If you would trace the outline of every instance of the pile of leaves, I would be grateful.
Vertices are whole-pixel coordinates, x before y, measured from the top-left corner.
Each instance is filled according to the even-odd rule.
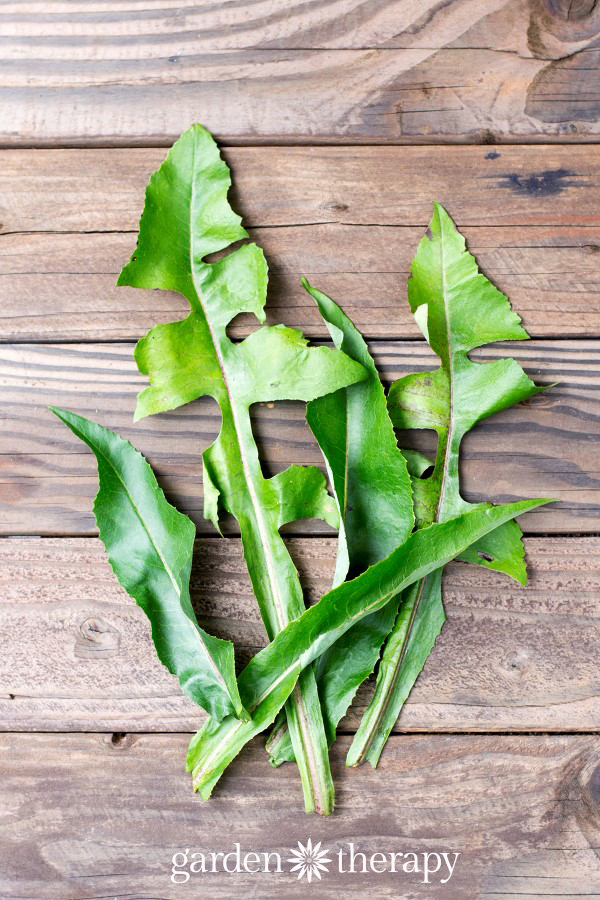
[[[237,520],[248,571],[269,642],[236,677],[233,644],[204,632],[194,615],[189,587],[196,526],[168,503],[148,463],[125,439],[77,414],[52,410],[96,454],[100,487],[93,507],[100,536],[117,579],[149,618],[158,658],[179,680],[183,692],[209,716],[191,742],[187,762],[195,790],[206,800],[224,770],[250,739],[272,726],[266,745],[272,766],[295,761],[300,773],[307,812],[331,813],[335,799],[328,750],[359,686],[377,669],[375,692],[348,753],[347,764],[377,763],[392,728],[445,622],[440,583],[444,565],[454,558],[505,573],[525,585],[524,548],[515,517],[548,501],[534,500],[498,506],[466,503],[459,491],[459,452],[463,435],[481,420],[540,391],[512,358],[483,364],[470,361],[468,352],[487,343],[528,338],[506,298],[482,275],[447,213],[438,205],[412,264],[408,299],[417,324],[439,360],[438,369],[401,378],[386,393],[364,339],[335,302],[305,282],[336,347],[310,346],[300,332],[280,325],[259,327],[240,343],[229,339],[227,327],[239,313],[250,313],[264,323],[268,270],[261,248],[248,241],[225,255],[221,252],[249,236],[227,200],[231,175],[208,131],[195,125],[177,141],[147,187],[137,248],[119,278],[119,285],[176,291],[188,301],[191,310],[184,320],[155,327],[135,346],[135,361],[150,383],[139,395],[134,419],[175,409],[207,394],[217,401],[222,415],[219,437],[202,455],[204,515],[219,530],[224,512]],[[323,455],[332,494],[320,469],[293,465],[271,478],[264,478],[250,415],[252,403],[305,400],[307,421]],[[280,532],[283,525],[304,518],[319,518],[340,530],[333,588],[307,611],[298,574]],[[397,432],[432,428],[439,438],[435,460],[398,447]]]

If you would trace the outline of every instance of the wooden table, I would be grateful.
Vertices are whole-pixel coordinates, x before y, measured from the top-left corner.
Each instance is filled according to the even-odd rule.
[[[208,0],[4,0],[0,9],[0,255],[1,404],[0,555],[2,850],[0,896],[21,898],[338,897],[483,898],[600,896],[600,670],[600,152],[600,6],[591,0],[405,0],[213,3]],[[557,387],[477,428],[464,443],[463,484],[468,499],[555,496],[560,502],[523,518],[531,579],[526,593],[502,576],[454,563],[444,579],[448,624],[397,725],[378,769],[345,770],[344,752],[371,693],[362,690],[333,751],[338,809],[329,821],[304,816],[294,767],[271,771],[259,739],[234,763],[209,804],[201,805],[182,770],[186,742],[202,718],[155,659],[146,619],[111,577],[90,511],[97,482],[92,458],[45,409],[51,402],[88,415],[131,439],[153,464],[170,498],[197,523],[199,559],[193,575],[193,599],[207,629],[235,640],[242,663],[264,642],[234,527],[220,541],[201,516],[200,452],[219,431],[217,408],[207,401],[132,425],[133,400],[142,383],[132,360],[133,343],[152,325],[184,315],[179,296],[115,288],[116,274],[133,249],[146,180],[179,132],[201,120],[223,145],[235,179],[234,202],[270,262],[269,321],[299,326],[312,338],[326,337],[298,280],[301,273],[340,302],[368,338],[385,380],[434,364],[407,311],[406,280],[410,259],[437,199],[452,213],[486,274],[508,295],[534,340],[509,349],[534,379]],[[248,850],[286,852],[309,837],[334,850],[350,840],[362,851],[461,852],[452,881],[422,884],[419,875],[331,874],[308,888],[292,875],[205,875],[180,886],[170,882],[170,859],[178,849],[228,850],[236,840]],[[293,463],[321,463],[298,404],[259,407],[254,418],[268,472]],[[332,532],[305,524],[287,531],[310,600],[318,599],[330,582],[336,548]],[[480,352],[482,359],[507,353],[496,346]],[[251,324],[240,318],[234,333],[246,335]]]

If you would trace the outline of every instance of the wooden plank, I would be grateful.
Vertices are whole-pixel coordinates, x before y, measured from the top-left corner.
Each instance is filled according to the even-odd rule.
[[[525,541],[530,579],[526,592],[502,575],[458,563],[447,567],[443,594],[449,620],[396,726],[396,731],[598,731],[600,719],[597,646],[600,639],[600,538],[538,539]],[[165,731],[194,730],[205,716],[183,696],[176,681],[156,660],[147,619],[116,582],[98,539],[4,539],[0,541],[0,632],[12,635],[3,652],[5,672],[0,689],[0,727],[4,730]],[[238,665],[244,665],[266,641],[237,539],[198,541],[192,581],[192,599],[202,623],[210,632],[235,642]],[[330,588],[337,544],[332,538],[290,539],[289,546],[300,572],[308,603],[314,602]],[[372,683],[361,689],[341,729],[354,731],[372,694]]]
[[[0,313],[0,340],[136,340],[155,324],[185,316],[186,305],[180,296],[169,292],[142,291],[116,287],[117,274],[130,255],[135,238],[133,234],[9,234],[0,239],[0,288],[3,297]],[[252,229],[249,234],[264,249],[271,266],[267,313],[269,325],[283,322],[303,330],[310,337],[327,338],[315,304],[301,286],[302,274],[340,303],[367,338],[420,337],[407,303],[406,288],[410,264],[424,228],[326,224]],[[532,337],[600,336],[600,272],[599,267],[600,227],[577,228],[469,227],[463,229],[470,248],[488,277],[509,296]],[[250,315],[239,317],[230,332],[237,337],[246,336],[257,324]]]
[[[476,50],[484,46],[507,50],[509,40],[519,43],[519,50],[525,58],[534,56],[533,37],[524,33],[533,20],[537,25],[538,50],[542,37],[546,40],[545,53],[549,57],[591,42],[597,17],[586,0],[558,0],[549,11],[542,8],[527,9],[514,0],[458,0],[448,7],[440,7],[432,0],[402,4],[377,2],[366,8],[357,0],[338,0],[334,9],[326,2],[288,7],[283,0],[263,0],[259,6],[242,2],[231,13],[205,0],[189,3],[184,0],[153,0],[142,7],[134,0],[75,0],[3,0],[0,32],[13,52],[19,39],[39,39],[47,59],[63,60],[66,53],[77,59],[148,59],[165,57],[169,40],[194,41],[194,48],[223,50],[261,48],[362,49],[382,44],[388,47],[436,49],[453,36],[453,47]],[[93,45],[84,39],[94,37]]]
[[[513,0],[459,0],[441,5],[429,0],[412,4],[380,0],[366,5],[349,0],[290,5],[284,0],[238,4],[232,8],[187,0],[144,7],[101,0],[73,8],[61,0],[43,4],[4,2],[0,22],[3,56],[0,66],[0,139],[7,145],[167,143],[199,118],[223,140],[362,141],[416,142],[420,141],[577,140],[593,139],[600,133],[598,79],[598,15],[592,2],[567,2],[526,4]]]
[[[324,900],[338,896],[436,898],[447,900],[487,900],[496,896],[589,897],[600,893],[598,790],[598,737],[526,737],[394,736],[377,771],[343,768],[348,739],[342,738],[333,753],[333,769],[337,790],[337,814],[327,819],[305,818],[297,776],[292,765],[271,771],[258,740],[235,761],[210,802],[202,805],[191,791],[189,778],[181,771],[188,735],[138,735],[113,742],[109,735],[71,735],[5,735],[0,738],[3,805],[2,837],[7,850],[0,878],[2,896],[29,898],[135,897],[292,898],[308,890],[290,870],[289,850],[310,837],[328,849],[329,871],[307,891]],[[215,873],[194,874],[186,884],[171,884],[172,856],[182,849],[206,854],[232,852],[237,842],[243,855],[251,851],[280,853],[283,871],[257,874],[223,872],[220,857]],[[443,885],[448,870],[423,884],[423,873],[391,872],[389,853],[399,853],[458,853],[452,877]],[[387,854],[385,871],[363,873],[361,857],[350,874],[348,855],[350,841],[356,852]],[[346,854],[339,872],[339,850]]]
[[[426,227],[431,217],[433,199],[445,204],[460,226],[599,226],[600,148],[593,146],[511,146],[496,147],[415,147],[228,147],[222,152],[233,172],[232,202],[250,227],[310,225],[329,223]],[[136,231],[149,176],[165,158],[166,149],[132,149],[122,150],[5,150],[0,152],[0,218],[3,232],[55,231]]]
[[[406,303],[406,283],[410,261],[431,213],[431,199],[441,200],[457,220],[484,271],[510,297],[533,337],[600,336],[597,253],[600,246],[600,151],[587,147],[511,147],[499,149],[460,147],[448,155],[443,148],[240,148],[227,151],[236,187],[233,199],[249,224],[251,236],[264,248],[271,266],[268,319],[301,327],[312,337],[326,337],[314,305],[299,284],[302,273],[338,299],[369,338],[415,337],[416,331]],[[146,181],[163,156],[164,150],[97,151],[5,151],[0,154],[0,283],[3,299],[0,315],[0,340],[136,339],[152,325],[183,314],[183,302],[173,294],[115,288],[117,273],[131,254]],[[240,319],[231,332],[238,336],[248,333],[250,318]]]
[[[120,432],[146,454],[173,502],[195,520],[202,532],[213,531],[201,514],[200,451],[216,437],[221,423],[217,407],[211,399],[200,400],[177,411],[132,424],[136,393],[145,383],[134,367],[131,344],[55,345],[0,345],[0,376],[3,386],[0,445],[1,534],[94,535],[96,531],[91,510],[97,484],[95,465],[89,452],[45,408],[51,403],[88,416]],[[482,361],[512,354],[541,383],[561,382],[551,391],[492,418],[466,437],[463,450],[464,494],[468,499],[506,501],[511,498],[539,496],[558,498],[560,502],[525,516],[522,526],[531,533],[600,531],[600,511],[597,474],[599,422],[597,412],[598,373],[600,346],[597,341],[534,341],[487,348],[473,357]],[[266,473],[273,474],[292,462],[322,464],[320,453],[305,423],[302,403],[258,404],[253,418]],[[408,372],[433,368],[436,362],[429,348],[422,342],[373,343],[372,348],[384,379],[387,383]],[[431,434],[404,435],[405,442],[432,452]],[[327,527],[311,522],[294,526],[301,534]],[[226,531],[236,533],[235,525],[226,522]]]

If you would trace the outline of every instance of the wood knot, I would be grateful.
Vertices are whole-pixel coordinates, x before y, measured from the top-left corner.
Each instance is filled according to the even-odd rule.
[[[506,659],[505,662],[506,669],[513,674],[523,674],[528,670],[530,662],[529,657],[526,651],[522,649],[519,649],[510,654]]]
[[[77,658],[88,659],[97,659],[113,657],[119,655],[120,635],[118,630],[100,618],[89,618],[82,623],[75,640],[74,654]]]
[[[329,210],[335,212],[346,212],[349,208],[348,204],[338,201],[333,200],[323,204],[324,209]]]
[[[566,22],[576,23],[588,19],[598,12],[597,8],[598,4],[597,0],[543,0],[539,5],[544,12],[549,16],[559,20]]]
[[[596,740],[592,738],[589,748],[576,756],[571,765],[566,772],[564,780],[565,786],[562,790],[563,795],[571,795],[577,802],[575,807],[577,822],[581,830],[590,842],[590,846],[595,846],[598,830],[600,826],[600,754],[598,750]]]
[[[123,732],[116,732],[106,736],[108,745],[110,750],[123,751],[128,750],[136,741],[136,735]]]
[[[558,404],[558,398],[552,392],[548,393],[543,392],[521,401],[520,406],[543,408],[552,408]]]
[[[562,60],[595,43],[600,29],[600,3],[596,0],[533,0],[528,32],[528,46],[533,55],[541,59]]]
[[[589,800],[594,804],[596,808],[600,810],[600,765],[597,765],[588,777],[587,786],[587,792]]]
[[[478,142],[482,144],[492,145],[497,143],[497,138],[493,131],[489,129],[483,129],[479,131],[478,138]]]

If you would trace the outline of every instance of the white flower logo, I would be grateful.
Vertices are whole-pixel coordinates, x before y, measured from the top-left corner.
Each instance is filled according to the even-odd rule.
[[[320,850],[321,842],[318,842],[313,848],[311,839],[309,839],[305,847],[298,841],[298,850],[289,849],[293,856],[286,861],[294,864],[290,871],[293,872],[298,871],[298,880],[302,879],[305,874],[308,882],[311,882],[313,874],[320,880],[322,872],[328,873],[328,867],[323,863],[329,863],[332,861],[324,855],[330,851],[326,850]]]

